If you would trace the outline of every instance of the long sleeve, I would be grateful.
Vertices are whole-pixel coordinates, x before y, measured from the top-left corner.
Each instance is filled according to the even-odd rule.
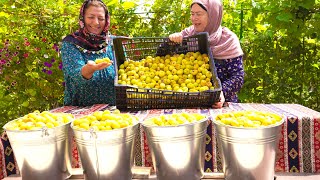
[[[181,33],[183,36],[184,37],[193,35],[196,33],[192,30],[192,26],[187,27],[189,28],[185,28],[185,29],[181,31]]]
[[[78,84],[81,85],[82,85],[90,81],[82,77],[81,72],[82,67],[86,64],[86,61],[80,52],[75,46],[70,43],[66,42],[63,42],[62,45],[61,50],[61,54],[63,66],[63,70],[65,78],[66,79],[72,79],[72,81],[80,83]]]

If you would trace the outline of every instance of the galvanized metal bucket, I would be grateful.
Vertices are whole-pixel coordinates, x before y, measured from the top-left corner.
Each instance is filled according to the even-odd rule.
[[[198,180],[202,178],[204,174],[205,148],[205,137],[208,124],[208,118],[189,124],[187,124],[176,126],[150,126],[142,123],[143,128],[146,133],[148,144],[150,148],[154,168],[156,171],[157,179],[160,180]]]
[[[23,180],[61,180],[69,178],[71,175],[71,156],[70,145],[68,137],[68,131],[70,127],[70,123],[65,124],[54,128],[45,128],[38,130],[26,130],[22,131],[14,130],[9,130],[5,128],[8,123],[3,127],[5,129],[9,139],[12,148]]]
[[[139,123],[135,124],[135,125],[120,129],[115,130],[103,131],[94,131],[93,129],[89,131],[74,129],[72,124],[71,126],[73,129],[77,146],[82,164],[84,178],[88,180],[132,180],[132,169],[134,162],[134,139],[139,127]]]
[[[226,180],[274,180],[274,172],[276,153],[281,127],[284,121],[284,117],[281,122],[275,125],[256,128],[247,128],[235,127],[227,125],[224,125],[214,120],[213,121],[216,130],[218,147],[222,155],[222,163],[224,175]]]

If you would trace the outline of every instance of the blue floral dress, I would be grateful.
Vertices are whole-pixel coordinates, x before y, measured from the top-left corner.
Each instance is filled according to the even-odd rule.
[[[87,106],[95,104],[106,104],[115,105],[115,96],[114,83],[115,73],[114,64],[105,69],[94,72],[93,77],[88,80],[84,78],[81,73],[82,67],[90,60],[94,60],[98,58],[103,58],[107,57],[112,60],[114,59],[111,44],[106,48],[106,52],[98,53],[100,54],[94,53],[85,52],[77,47],[73,44],[69,42],[63,41],[61,49],[61,54],[63,66],[64,78],[65,83],[64,100],[64,105],[83,106]]]
[[[219,60],[215,59],[215,64],[217,71],[218,78],[220,79],[222,86],[222,90],[224,94],[225,100],[227,102],[238,102],[238,99],[237,92],[239,92],[243,85],[244,81],[244,71],[243,67],[242,56],[240,56],[235,58],[223,60]]]

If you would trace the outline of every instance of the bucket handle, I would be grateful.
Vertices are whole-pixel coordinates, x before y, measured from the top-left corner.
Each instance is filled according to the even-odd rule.
[[[48,128],[45,126],[43,126],[42,129],[42,133],[41,137],[49,136]]]
[[[92,138],[97,139],[97,135],[95,130],[93,129],[95,128],[90,128],[90,138]]]
[[[99,164],[97,145],[97,134],[94,128],[90,128],[90,137],[94,139],[94,146],[96,153],[95,151],[96,155],[96,162],[97,172],[96,172],[98,176],[98,180],[100,180],[100,171]]]

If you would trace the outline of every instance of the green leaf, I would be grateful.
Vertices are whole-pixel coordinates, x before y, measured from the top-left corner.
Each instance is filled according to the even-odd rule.
[[[29,102],[27,101],[26,101],[22,103],[23,108],[24,107],[28,107],[29,106]]]
[[[39,73],[35,72],[29,72],[25,74],[27,75],[25,76],[29,76],[35,79],[39,79],[40,78]]]
[[[262,32],[263,32],[267,30],[267,26],[266,25],[256,24],[257,31]]]
[[[3,17],[8,18],[10,15],[4,12],[0,12],[0,17]]]
[[[110,6],[111,6],[118,3],[118,0],[113,0],[106,5],[107,7]]]
[[[258,86],[256,89],[256,90],[261,91],[263,90],[263,87],[262,86]]]
[[[311,44],[315,44],[316,42],[316,40],[314,39],[307,39],[306,42]]]
[[[121,6],[125,9],[123,10],[127,10],[135,7],[135,3],[133,2],[125,2],[121,4],[123,5]]]
[[[292,18],[292,14],[288,13],[282,13],[275,18],[280,21],[289,22]]]
[[[29,89],[27,90],[28,94],[30,94],[32,96],[36,96],[37,93],[35,89]]]
[[[318,69],[320,68],[319,65],[320,64],[312,64],[312,67],[314,67]]]
[[[310,0],[308,1],[303,1],[303,3],[299,3],[299,5],[303,7],[308,9],[313,7],[315,5],[315,1],[314,0]],[[320,1],[316,2],[316,3],[320,3],[318,2]]]

